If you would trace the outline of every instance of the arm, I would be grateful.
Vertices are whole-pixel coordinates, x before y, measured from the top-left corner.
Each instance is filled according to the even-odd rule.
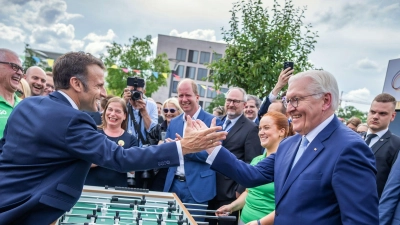
[[[275,154],[272,154],[268,157],[264,159],[254,166],[248,164],[242,161],[237,159],[236,156],[223,147],[218,147],[208,156],[207,163],[211,164],[211,169],[212,169],[230,178],[246,188],[259,186],[263,184],[269,183],[274,181],[274,174]]]
[[[274,211],[260,219],[260,224],[263,225],[272,225],[274,224],[275,212],[276,211]],[[247,225],[258,225],[258,224],[257,220],[253,220],[255,221],[252,221],[246,224]]]
[[[379,205],[379,223],[383,225],[384,224],[391,224],[397,207],[400,200],[400,160],[396,160],[392,168],[387,181],[380,200]]]
[[[342,149],[336,149],[342,151],[335,164],[332,177],[332,184],[333,190],[337,199],[341,214],[342,223],[345,225],[350,224],[368,225],[369,224],[378,224],[378,201],[376,181],[375,175],[376,171],[375,166],[375,158],[368,146],[361,142],[352,142],[351,145],[346,146]]]
[[[223,216],[231,213],[242,209],[243,208],[245,204],[245,200],[247,196],[248,193],[249,192],[245,191],[234,201],[231,203],[227,205],[222,206],[218,209],[216,210],[215,215],[218,216]]]

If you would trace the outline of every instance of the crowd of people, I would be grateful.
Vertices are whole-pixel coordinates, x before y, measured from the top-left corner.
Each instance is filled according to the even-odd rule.
[[[225,96],[225,104],[214,108],[211,115],[199,103],[198,85],[193,79],[182,79],[177,86],[177,96],[158,103],[146,96],[146,83],[141,77],[135,77],[128,83],[121,97],[106,94],[104,86],[104,63],[89,54],[78,52],[67,53],[56,60],[52,73],[35,66],[24,69],[16,53],[8,49],[0,49],[0,193],[0,224],[49,224],[71,208],[80,196],[83,185],[137,187],[154,191],[175,192],[182,202],[194,204],[191,208],[208,209],[192,211],[191,214],[224,216],[235,215],[238,221],[221,221],[196,217],[198,221],[204,220],[211,224],[227,225],[242,224],[259,225],[280,224],[400,224],[399,196],[400,184],[400,163],[397,159],[400,146],[400,137],[390,132],[389,125],[395,118],[396,98],[386,93],[378,94],[372,102],[365,123],[355,116],[343,124],[335,114],[339,103],[339,91],[335,76],[325,71],[305,71],[294,75],[293,67],[282,70],[272,91],[262,98],[248,94],[240,87],[230,88]]]

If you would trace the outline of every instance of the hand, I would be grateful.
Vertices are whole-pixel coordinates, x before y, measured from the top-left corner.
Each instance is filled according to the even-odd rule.
[[[273,89],[272,93],[276,96],[278,95],[278,94],[288,83],[289,78],[292,76],[294,70],[293,69],[289,67],[284,70],[282,70],[278,78],[278,81]]]
[[[141,100],[131,101],[131,103],[133,107],[141,112],[144,111],[146,111],[146,103],[143,99],[139,99]]]
[[[211,127],[216,127],[216,118],[213,118],[212,123],[211,121],[211,126],[209,127],[213,128]],[[207,149],[206,150],[208,154],[211,154],[212,152],[215,148],[216,147],[212,147]]]
[[[166,143],[178,141],[179,141],[183,138],[177,133],[176,134],[176,138],[175,139],[167,138],[165,140]]]
[[[124,90],[123,97],[127,103],[130,101],[131,97],[131,93],[129,88],[125,88]]]
[[[184,154],[192,153],[201,151],[205,149],[213,148],[220,145],[221,143],[220,141],[226,139],[227,132],[223,131],[217,132],[223,128],[220,126],[216,126],[209,128],[200,120],[193,121],[190,116],[187,116],[187,125],[184,132],[184,138],[181,140],[182,152]],[[215,123],[216,118],[214,118],[212,123],[216,124]]]
[[[232,213],[232,206],[231,208],[230,204],[226,205],[224,205],[217,209],[215,213],[216,216],[227,216]]]

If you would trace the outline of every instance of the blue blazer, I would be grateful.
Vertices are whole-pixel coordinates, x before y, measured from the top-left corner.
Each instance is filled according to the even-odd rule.
[[[400,203],[399,205],[400,199],[400,161],[398,158],[393,165],[382,194],[379,205],[379,215],[380,225],[396,225],[400,224]]]
[[[169,143],[158,146],[151,146],[147,148],[134,147],[125,150],[114,142],[109,140],[106,136],[98,132],[93,120],[87,113],[74,109],[63,95],[57,91],[46,97],[32,97],[25,99],[15,108],[9,118],[0,147],[0,224],[11,224],[17,220],[16,224],[50,224],[63,214],[49,213],[40,221],[25,221],[24,216],[41,204],[67,212],[77,201],[81,194],[82,188],[91,163],[104,167],[122,172],[180,165],[175,143]]]
[[[205,151],[202,151],[197,153],[188,154],[184,156],[184,167],[187,185],[190,192],[192,196],[195,201],[200,203],[205,202],[212,199],[216,194],[216,176],[215,171],[210,169],[210,165],[205,162],[209,154]],[[171,120],[170,124],[167,129],[166,138],[174,139],[176,133],[182,136],[183,134],[184,123],[183,118],[185,114],[184,113]],[[171,188],[177,168],[178,167],[170,167],[168,171],[164,187],[164,192],[169,192]],[[203,121],[209,127],[214,116],[201,109],[197,119]],[[220,119],[217,119],[217,125],[221,125]]]
[[[276,153],[263,160],[254,167],[239,160],[227,150],[222,147],[212,165],[213,169],[235,180],[246,187],[253,187],[274,181],[276,206],[275,219],[275,225],[307,225],[312,224],[335,225],[345,224],[370,225],[378,225],[378,201],[375,177],[376,170],[374,156],[371,150],[360,137],[359,135],[344,126],[336,116],[316,137],[308,146],[300,159],[291,171],[292,164],[301,140],[301,135],[297,134],[282,141]]]

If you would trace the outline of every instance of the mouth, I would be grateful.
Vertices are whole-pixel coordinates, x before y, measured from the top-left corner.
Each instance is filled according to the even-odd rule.
[[[117,118],[109,117],[108,118],[109,122],[116,122],[119,120]]]
[[[296,115],[291,115],[291,118],[294,120],[301,118],[303,116],[300,114]]]
[[[40,91],[45,87],[33,84],[32,86],[35,90]]]

